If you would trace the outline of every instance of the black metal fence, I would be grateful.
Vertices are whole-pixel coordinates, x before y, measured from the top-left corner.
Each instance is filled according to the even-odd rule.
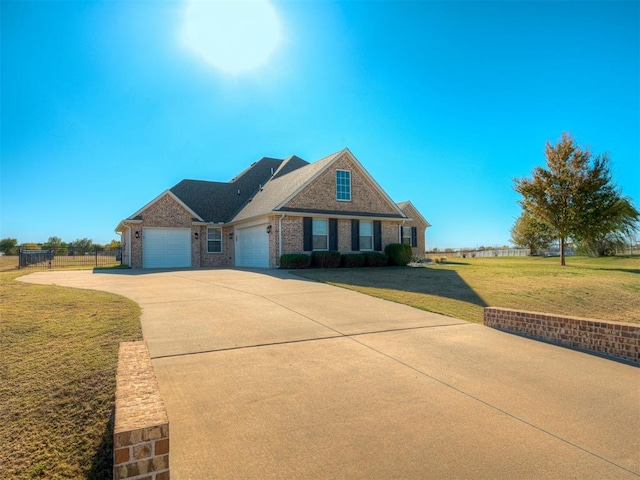
[[[122,252],[120,248],[114,249],[100,249],[96,248],[89,251],[76,250],[66,247],[58,249],[43,249],[41,250],[19,249],[19,268],[72,268],[105,267],[114,267],[122,264]]]

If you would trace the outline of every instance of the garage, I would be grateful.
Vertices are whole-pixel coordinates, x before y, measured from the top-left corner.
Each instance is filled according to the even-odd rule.
[[[143,268],[176,268],[191,267],[191,229],[169,228],[142,228],[143,242]]]
[[[236,266],[241,267],[258,267],[269,268],[269,235],[266,230],[268,224],[264,224],[258,226],[236,229]]]

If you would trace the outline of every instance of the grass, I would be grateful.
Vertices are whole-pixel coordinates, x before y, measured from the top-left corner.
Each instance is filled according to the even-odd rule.
[[[114,405],[118,342],[142,339],[138,305],[125,298],[109,293],[22,283],[15,278],[30,271],[17,271],[11,257],[0,257],[0,422],[0,435],[3,447],[0,451],[0,464],[3,478],[22,479],[42,478],[53,479],[112,478],[112,416]]]
[[[18,256],[8,256],[2,255],[0,258],[0,272],[10,270],[14,270],[18,268]]]
[[[477,323],[483,321],[483,307],[491,306],[606,320],[640,323],[640,256],[618,256],[602,258],[568,257],[567,267],[560,267],[558,258],[520,257],[509,257],[466,259],[426,268],[390,267],[375,269],[351,269],[295,270],[298,275],[429,311]]]

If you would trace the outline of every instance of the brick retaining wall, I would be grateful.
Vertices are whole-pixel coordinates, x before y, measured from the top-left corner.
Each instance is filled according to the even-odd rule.
[[[486,307],[484,311],[484,324],[494,328],[581,350],[589,351],[638,364],[640,364],[640,325],[620,322],[612,322],[538,313],[491,307]]]
[[[119,352],[117,374],[114,437],[114,480],[169,480],[169,425],[168,418],[153,369],[146,342],[121,342]]]

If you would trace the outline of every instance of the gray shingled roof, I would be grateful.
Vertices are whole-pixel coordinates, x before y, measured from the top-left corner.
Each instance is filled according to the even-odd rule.
[[[234,216],[269,179],[283,164],[283,160],[265,157],[252,165],[229,182],[215,182],[184,179],[169,190],[174,194],[206,222],[222,222],[226,223],[232,220]],[[295,157],[298,161],[308,163]]]
[[[234,220],[244,220],[255,217],[264,215],[274,211],[278,206],[301,187],[309,180],[337,155],[342,152],[337,152],[333,154],[315,162],[307,164],[285,174],[277,175],[272,179],[259,191],[254,196],[235,217]]]

